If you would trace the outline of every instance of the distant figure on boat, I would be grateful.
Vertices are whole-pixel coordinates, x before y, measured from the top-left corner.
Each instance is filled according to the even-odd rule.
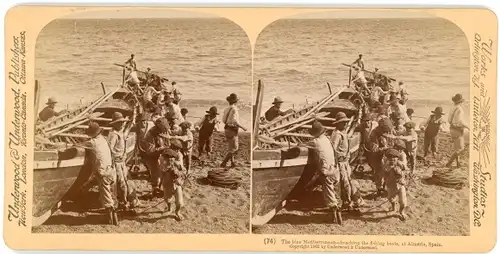
[[[408,100],[408,93],[406,87],[406,86],[403,81],[400,81],[399,84],[399,92],[400,96],[401,104],[406,104],[406,103]]]
[[[342,216],[340,207],[336,195],[335,186],[339,183],[341,178],[339,169],[336,165],[335,160],[335,151],[329,139],[325,134],[326,130],[319,121],[314,121],[310,130],[309,133],[313,138],[308,144],[313,149],[317,156],[314,157],[320,160],[313,164],[317,166],[316,172],[317,170],[319,172],[322,180],[322,191],[324,204],[333,215],[333,223],[342,224]]]
[[[57,100],[53,97],[50,97],[48,100],[47,105],[39,114],[39,119],[44,122],[55,116],[58,116],[66,112],[66,110],[63,110],[59,112],[55,111],[55,105],[57,104]]]
[[[361,54],[360,53],[358,59],[357,59],[350,65],[355,65],[355,64],[360,68],[362,69],[360,70],[364,70],[365,69],[364,60],[362,58],[363,55]]]
[[[174,80],[172,83],[172,89],[171,93],[173,96],[173,103],[178,104],[181,100],[181,95],[180,91],[177,87],[176,84],[177,84]]]
[[[129,69],[128,67],[129,73],[127,77],[126,76],[125,84],[127,84],[133,87],[139,86],[140,82],[139,77],[138,79],[137,71],[129,67]]]
[[[133,54],[131,54],[131,56],[125,63],[125,65],[131,67],[134,71],[137,70],[136,61],[134,57],[136,56]]]
[[[293,112],[293,109],[289,109],[286,111],[281,111],[281,106],[284,101],[279,97],[275,97],[271,107],[265,112],[265,118],[267,121],[271,121],[280,116],[283,116]]]
[[[367,87],[368,82],[364,74],[364,71],[360,69],[357,67],[353,67],[357,72],[351,82],[356,85],[356,87],[359,91],[364,92],[362,91],[369,92],[368,85]]]

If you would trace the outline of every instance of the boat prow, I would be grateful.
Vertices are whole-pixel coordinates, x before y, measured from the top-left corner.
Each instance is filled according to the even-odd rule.
[[[262,225],[268,222],[284,205],[284,201],[299,180],[308,161],[309,153],[309,149],[304,147],[294,147],[289,149],[257,150],[253,150],[252,167],[252,205],[252,225]]]
[[[34,185],[33,209],[32,214],[33,218],[32,225],[35,226],[41,225],[58,208],[58,204],[75,182],[85,161],[85,149],[73,147],[60,152],[58,150],[40,151],[35,151],[34,156],[34,177],[33,181]]]

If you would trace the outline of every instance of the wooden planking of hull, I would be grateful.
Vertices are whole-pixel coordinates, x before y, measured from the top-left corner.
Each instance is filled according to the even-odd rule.
[[[82,167],[85,162],[85,150],[81,148],[71,148],[61,152],[57,152],[57,150],[47,151],[35,151],[34,155],[35,159],[34,165],[33,186],[33,209],[32,213],[33,219],[32,225],[36,226],[40,225],[49,218],[57,204],[66,194],[76,180]]]
[[[43,150],[35,150],[34,167],[34,188],[32,222],[33,227],[43,224],[59,207],[62,201],[68,199],[75,199],[81,192],[84,186],[90,182],[95,158],[91,152],[77,146],[73,147],[74,143],[66,143],[67,149],[61,152],[54,148],[46,148]],[[51,128],[56,125],[62,125],[73,122],[72,117],[77,117],[99,113],[99,117],[91,120],[98,122],[103,129],[103,135],[107,136],[110,128],[108,127],[111,117],[114,112],[121,112],[125,116],[132,117],[134,108],[132,102],[133,97],[130,90],[124,88],[120,88],[106,94],[102,97],[86,106],[78,109],[62,117],[57,117],[44,123],[39,124],[38,127],[44,129]],[[130,161],[135,155],[135,151],[137,136],[137,132],[131,131],[128,136],[126,142],[126,151],[127,156],[126,161]],[[78,137],[71,140],[79,142],[89,139],[85,134],[71,134],[73,130],[80,130],[88,128],[86,124],[81,124],[69,129],[61,134],[70,137]]]
[[[283,202],[299,180],[308,161],[309,149],[301,147],[295,147],[290,149],[262,150],[254,150],[252,162],[252,225],[258,226],[267,223],[285,204]]]

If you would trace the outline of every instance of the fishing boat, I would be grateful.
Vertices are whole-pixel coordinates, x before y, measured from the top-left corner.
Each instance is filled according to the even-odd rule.
[[[107,92],[103,84],[102,86],[104,94],[96,100],[88,104],[53,118],[45,122],[38,122],[35,127],[34,175],[32,225],[37,226],[42,224],[60,207],[62,200],[77,199],[83,187],[89,183],[95,158],[92,153],[77,145],[89,139],[84,133],[91,121],[97,122],[103,130],[102,134],[106,137],[111,129],[108,125],[114,112],[120,112],[126,117],[133,118],[137,99],[133,92],[127,88],[120,87]],[[134,157],[137,136],[135,131],[131,131],[126,140],[127,161]],[[35,112],[38,112],[40,86],[36,81]]]
[[[262,107],[262,99],[264,92],[264,84],[259,80],[256,103],[254,107],[254,140],[252,158],[252,225],[256,226],[263,225],[273,218],[276,213],[286,205],[287,200],[299,197],[304,193],[306,189],[313,185],[317,178],[315,163],[317,157],[315,151],[305,145],[314,138],[307,132],[312,128],[312,121],[319,120],[327,130],[326,135],[330,135],[335,129],[333,125],[335,115],[339,112],[344,112],[350,120],[348,127],[348,133],[350,145],[350,154],[351,162],[355,162],[358,154],[360,139],[360,133],[355,131],[363,112],[365,105],[364,101],[357,91],[347,86],[340,89],[334,93],[330,90],[330,94],[319,101],[306,106],[298,111],[279,117],[269,122],[256,117],[261,115]]]

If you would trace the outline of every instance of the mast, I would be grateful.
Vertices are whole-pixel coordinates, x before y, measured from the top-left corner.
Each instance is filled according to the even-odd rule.
[[[258,88],[256,100],[256,104],[254,106],[253,111],[253,142],[254,140],[253,147],[257,146],[258,136],[259,124],[262,107],[263,94],[264,86],[260,79],[258,82]]]

